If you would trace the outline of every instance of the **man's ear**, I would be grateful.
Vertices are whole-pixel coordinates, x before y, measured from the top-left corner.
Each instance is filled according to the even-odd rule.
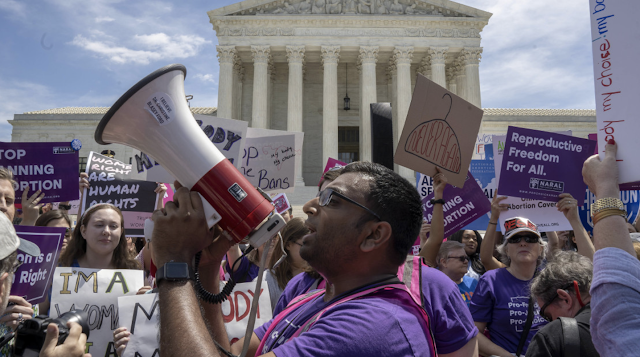
[[[365,225],[363,231],[366,235],[365,239],[361,243],[360,247],[363,252],[369,252],[374,250],[386,244],[390,240],[392,233],[392,229],[389,223],[384,221],[378,222],[370,222]]]
[[[573,305],[574,300],[571,295],[564,290],[558,289],[557,290],[557,291],[559,299],[560,300],[565,304],[567,304],[570,309]]]

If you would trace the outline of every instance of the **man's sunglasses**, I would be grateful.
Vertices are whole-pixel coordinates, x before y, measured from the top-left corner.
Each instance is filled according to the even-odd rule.
[[[329,188],[325,189],[325,190],[318,192],[317,196],[320,206],[326,206],[331,202],[332,196],[336,196],[361,208],[365,210],[371,214],[379,220],[382,221],[382,219],[378,215],[368,208],[361,204],[333,190]]]
[[[451,256],[446,258],[449,259],[457,259],[463,263],[467,263],[469,261],[469,257],[466,255],[462,256]]]
[[[517,235],[507,239],[507,243],[516,244],[516,243],[520,243],[522,239],[524,239],[526,243],[538,243],[540,238],[536,235]]]
[[[551,323],[552,319],[550,316],[546,315],[545,311],[549,305],[555,301],[558,297],[559,296],[557,290],[556,291],[553,297],[548,302],[543,305],[540,311],[540,316],[544,318],[547,321]],[[561,288],[561,290],[566,290],[574,286],[574,283],[572,282]],[[578,293],[579,295],[579,290]]]

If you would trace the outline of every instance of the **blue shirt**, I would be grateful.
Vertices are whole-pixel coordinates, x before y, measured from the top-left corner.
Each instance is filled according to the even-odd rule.
[[[470,307],[471,299],[478,283],[478,281],[470,277],[465,275],[462,282],[457,285],[463,299],[466,303],[468,308]]]
[[[637,356],[640,349],[640,323],[638,319],[638,311],[640,311],[640,261],[634,256],[620,249],[611,247],[599,250],[595,253],[593,263],[593,278],[591,288],[591,334],[594,345],[601,356]]]

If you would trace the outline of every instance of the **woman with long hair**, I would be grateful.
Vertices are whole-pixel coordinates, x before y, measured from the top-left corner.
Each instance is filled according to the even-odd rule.
[[[279,298],[287,284],[293,277],[303,272],[308,265],[300,256],[299,252],[301,244],[301,240],[303,236],[309,233],[309,229],[305,226],[303,218],[292,218],[280,233],[283,240],[277,239],[268,266],[270,269],[268,270],[267,279],[271,297],[272,309],[274,308]],[[279,261],[281,263],[276,265]]]
[[[450,236],[449,240],[463,243],[465,252],[469,259],[468,269],[466,276],[478,280],[486,271],[484,266],[480,260],[480,249],[482,241],[482,237],[478,231],[472,230],[459,230]]]
[[[71,236],[71,221],[68,215],[62,211],[58,210],[51,210],[39,216],[35,223],[35,226],[50,227],[59,227],[66,228],[67,230],[63,240],[63,244],[61,250],[61,252],[65,250],[69,240]]]

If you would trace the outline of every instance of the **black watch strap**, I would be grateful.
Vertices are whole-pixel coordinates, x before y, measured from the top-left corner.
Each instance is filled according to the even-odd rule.
[[[431,199],[430,202],[432,205],[437,204],[445,204],[445,201],[442,199]]]
[[[70,205],[60,204],[59,205],[58,207],[61,209],[68,210],[66,211],[71,210],[71,207],[73,207],[69,204]]]
[[[160,284],[159,283],[164,280],[171,281],[176,281],[195,280],[195,274],[193,270],[189,264],[184,262],[175,262],[171,261],[166,263],[156,271],[156,284]]]

